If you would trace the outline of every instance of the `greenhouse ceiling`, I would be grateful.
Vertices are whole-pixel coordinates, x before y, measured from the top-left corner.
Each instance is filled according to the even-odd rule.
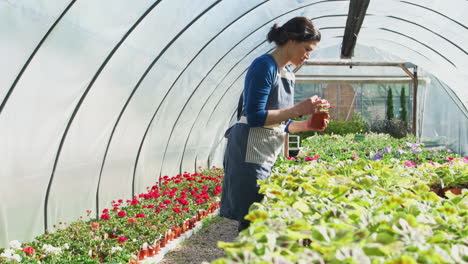
[[[294,16],[307,16],[320,28],[323,38],[315,55],[318,59],[326,48],[338,47],[334,58],[352,58],[354,46],[360,45],[388,53],[414,64],[437,78],[458,107],[461,123],[467,120],[468,93],[467,20],[468,1],[462,0],[416,0],[412,1],[372,0],[368,6],[357,6],[350,11],[350,1],[282,0],[201,0],[113,1],[0,0],[0,86],[0,159],[2,163],[0,197],[11,204],[1,203],[0,208],[0,247],[12,239],[24,240],[41,233],[59,221],[71,221],[91,207],[97,212],[114,197],[130,197],[156,181],[161,176],[196,170],[198,166],[221,166],[224,132],[234,115],[246,70],[254,58],[273,49],[273,45],[266,42],[265,36],[274,23],[282,24]],[[349,21],[348,13],[366,16]],[[466,123],[457,130],[464,137],[467,127]]]

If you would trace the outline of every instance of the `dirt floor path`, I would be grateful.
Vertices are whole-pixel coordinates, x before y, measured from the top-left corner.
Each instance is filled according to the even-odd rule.
[[[160,263],[161,264],[199,264],[205,261],[209,262],[225,256],[224,251],[217,247],[217,241],[232,242],[237,238],[237,221],[230,220],[216,216],[205,223],[203,228],[197,233],[193,235],[172,251],[168,253]]]

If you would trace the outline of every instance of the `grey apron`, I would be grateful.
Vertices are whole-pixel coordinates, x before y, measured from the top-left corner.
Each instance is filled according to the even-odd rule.
[[[241,115],[243,111],[241,102],[238,108],[238,122],[236,123],[226,131],[225,136],[228,140],[223,161],[224,170],[223,189],[222,193],[220,215],[223,217],[239,221],[243,221],[244,217],[248,212],[249,207],[255,202],[260,202],[264,196],[258,193],[259,187],[256,180],[263,180],[269,177],[273,166],[279,153],[282,149],[286,133],[284,131],[285,125],[281,124],[265,127],[249,127],[246,121],[246,117]],[[289,72],[282,72],[278,74],[270,92],[267,103],[266,110],[281,109],[292,106],[294,97],[293,90],[293,74]]]

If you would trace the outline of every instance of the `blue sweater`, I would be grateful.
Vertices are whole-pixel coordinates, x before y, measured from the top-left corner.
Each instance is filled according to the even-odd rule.
[[[269,110],[286,108],[293,105],[293,82],[284,78],[279,78],[278,67],[273,57],[269,54],[264,54],[253,61],[246,75],[244,86],[244,109],[248,124],[251,127],[257,127],[264,126],[267,116]]]

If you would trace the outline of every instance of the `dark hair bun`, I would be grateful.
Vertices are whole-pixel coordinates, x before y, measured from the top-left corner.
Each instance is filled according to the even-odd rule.
[[[293,40],[302,42],[305,41],[320,41],[321,35],[319,31],[313,24],[311,20],[305,17],[294,17],[280,27],[276,24],[271,28],[267,36],[267,41],[271,43],[271,42],[275,42],[276,46],[281,46],[287,43],[288,40]]]
[[[274,25],[270,30],[267,36],[267,41],[271,43],[271,42],[275,42],[276,45],[280,46],[285,44],[288,40],[288,36],[287,32],[285,32],[284,28],[278,26],[278,24],[274,24]]]

